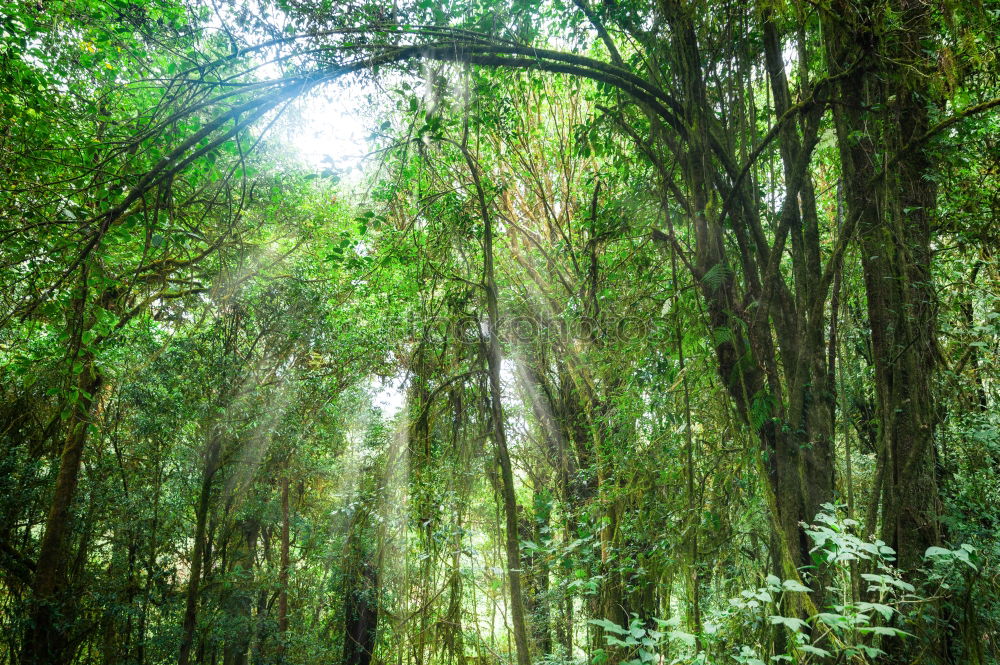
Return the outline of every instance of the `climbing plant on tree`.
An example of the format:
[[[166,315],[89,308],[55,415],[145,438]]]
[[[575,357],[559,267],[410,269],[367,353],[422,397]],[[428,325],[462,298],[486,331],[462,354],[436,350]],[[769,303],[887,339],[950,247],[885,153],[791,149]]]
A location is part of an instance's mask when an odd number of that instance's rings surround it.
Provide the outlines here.
[[[995,421],[996,287],[996,7],[918,1],[803,3],[575,1],[396,3],[76,0],[2,7],[0,271],[0,365],[4,388],[0,564],[6,661],[23,663],[270,662],[637,662],[992,662],[995,658],[996,517],[991,502],[1000,428]],[[371,154],[353,175],[310,165],[284,141],[322,92],[362,100]]]

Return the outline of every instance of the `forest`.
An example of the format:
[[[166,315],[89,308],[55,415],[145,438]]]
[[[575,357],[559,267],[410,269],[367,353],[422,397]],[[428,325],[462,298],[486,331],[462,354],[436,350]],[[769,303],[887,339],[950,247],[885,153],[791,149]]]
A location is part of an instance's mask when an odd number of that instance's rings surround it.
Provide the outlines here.
[[[1000,656],[1000,0],[0,0],[0,665],[989,665]]]

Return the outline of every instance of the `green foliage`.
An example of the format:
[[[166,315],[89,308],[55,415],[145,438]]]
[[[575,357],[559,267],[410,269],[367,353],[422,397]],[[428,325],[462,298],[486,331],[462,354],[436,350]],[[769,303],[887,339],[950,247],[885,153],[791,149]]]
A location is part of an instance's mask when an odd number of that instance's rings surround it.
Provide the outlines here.
[[[1000,619],[1000,422],[996,415],[1000,345],[997,135],[996,8],[988,4],[717,3],[411,1],[54,0],[0,5],[0,635],[5,659],[26,665],[200,663],[469,665],[524,664],[996,663]],[[309,100],[344,80],[330,97],[359,97],[371,155],[354,173],[306,164],[283,139],[302,130],[291,112],[337,115]],[[488,380],[489,325],[497,327],[501,389]],[[513,506],[497,463],[512,460]],[[524,634],[515,636],[514,604],[525,606]],[[500,319],[487,316],[488,294],[496,296]]]

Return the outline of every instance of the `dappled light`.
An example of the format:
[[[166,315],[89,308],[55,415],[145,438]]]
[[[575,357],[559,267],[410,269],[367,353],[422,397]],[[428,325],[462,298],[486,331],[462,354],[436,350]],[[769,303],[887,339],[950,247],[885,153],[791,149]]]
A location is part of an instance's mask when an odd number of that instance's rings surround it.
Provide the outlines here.
[[[1000,663],[1000,233],[1000,5],[927,0],[742,2],[715,0],[397,0],[20,0],[0,7],[0,665],[986,665]]]

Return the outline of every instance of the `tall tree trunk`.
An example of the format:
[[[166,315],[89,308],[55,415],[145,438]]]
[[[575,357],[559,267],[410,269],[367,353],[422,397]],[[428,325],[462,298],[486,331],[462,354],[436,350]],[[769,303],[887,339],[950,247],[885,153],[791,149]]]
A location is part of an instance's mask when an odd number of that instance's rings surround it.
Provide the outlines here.
[[[930,220],[937,192],[930,175],[931,162],[921,148],[910,143],[927,131],[929,94],[923,71],[927,69],[921,41],[929,30],[930,6],[917,0],[899,0],[900,28],[893,45],[893,62],[878,55],[886,35],[879,33],[866,15],[857,13],[849,2],[836,3],[826,21],[827,50],[832,74],[847,72],[840,85],[841,103],[834,107],[848,213],[857,218],[872,340],[875,381],[883,540],[896,550],[898,565],[906,571],[918,566],[927,547],[939,541],[938,500],[933,436],[936,418],[932,396],[932,377],[937,356],[935,300],[931,278]],[[881,104],[885,111],[863,111]]]
[[[196,510],[196,525],[190,563],[190,568],[178,661],[179,665],[189,665],[194,642],[200,586],[206,546],[206,528],[211,500],[211,493],[215,474],[218,470],[221,454],[221,434],[212,429],[205,456],[198,504]]]
[[[889,451],[883,508],[882,538],[897,551],[898,566],[908,571],[920,566],[927,548],[939,542],[940,507],[937,488],[934,434],[937,418],[933,397],[933,376],[938,357],[937,346],[936,296],[931,274],[931,220],[935,210],[937,191],[928,154],[920,147],[897,162],[900,169],[885,184],[897,191],[891,199],[893,223],[865,235],[865,245],[877,256],[869,241],[878,239],[882,247],[895,240],[895,265],[873,266],[890,268],[880,286],[888,297],[883,304],[891,315],[891,339],[883,339],[875,351],[876,372],[889,387],[888,400],[881,409],[885,423],[885,450]],[[931,34],[930,15],[934,8],[922,0],[897,0],[904,31],[901,38],[907,64],[901,65],[888,129],[895,140],[891,143],[898,152],[923,135],[929,128],[928,107],[932,101],[927,79],[934,66],[924,56],[924,42]]]
[[[496,326],[499,321],[496,284],[493,272],[491,223],[487,218],[486,223],[484,258],[488,314],[487,359],[490,395],[492,430],[500,471],[501,488],[505,518],[505,543],[511,606],[511,613],[518,665],[530,665],[530,655],[525,616],[521,577],[520,551],[518,537],[517,507],[513,474],[506,436],[501,394],[500,369],[501,361]]]
[[[494,269],[492,221],[489,212],[477,165],[471,155],[463,145],[462,149],[475,184],[484,230],[483,255],[483,278],[487,301],[487,325],[486,354],[490,398],[492,434],[496,448],[497,458],[500,469],[500,482],[505,520],[505,544],[512,624],[515,642],[517,665],[530,665],[530,650],[525,615],[521,578],[517,507],[513,474],[506,434],[502,403],[500,374],[501,359],[497,328],[499,320],[498,293]]]
[[[232,549],[235,550],[227,567],[229,575],[233,576],[225,601],[229,628],[226,633],[223,660],[223,665],[248,665],[252,633],[252,616],[254,577],[254,558],[259,530],[259,525],[254,518],[240,520],[239,532],[242,537]]]
[[[103,377],[96,365],[93,353],[87,348],[79,361],[82,365],[76,384],[76,398],[71,407],[59,468],[38,556],[31,593],[28,626],[25,632],[20,659],[21,665],[58,665],[69,661],[69,637],[66,631],[67,616],[64,612],[67,557],[67,537],[71,523],[70,509],[75,495],[84,452]]]
[[[536,616],[534,637],[540,653],[544,657],[552,653],[550,573],[550,565],[547,557],[539,557],[535,563],[534,580],[535,578]],[[549,492],[535,492],[536,498],[534,516],[534,534],[533,541],[541,545],[549,543],[551,508]]]
[[[824,504],[832,499],[834,488],[833,427],[834,397],[824,341],[824,307],[811,308],[814,299],[826,300],[826,293],[818,293],[823,267],[820,260],[819,225],[813,182],[809,170],[809,162],[816,136],[818,116],[806,114],[801,122],[802,138],[792,122],[785,122],[778,140],[784,176],[785,194],[781,224],[786,224],[791,244],[792,268],[797,318],[794,335],[781,338],[780,348],[788,379],[788,418],[794,434],[789,435],[793,445],[788,452],[796,462],[794,478],[786,478],[784,482],[800,485],[801,505],[794,528],[798,534],[802,563],[808,561],[809,542],[797,522],[811,522]],[[793,105],[784,63],[782,43],[770,11],[765,9],[763,24],[765,61],[777,115],[782,117]],[[809,84],[803,71],[799,84],[807,93]]]
[[[280,555],[278,611],[278,628],[281,640],[285,640],[288,627],[288,592],[290,559],[289,558],[290,527],[289,510],[289,480],[286,473],[282,480],[281,491],[281,505],[282,517]]]
[[[379,610],[380,579],[377,567],[367,560],[362,552],[356,552],[352,555],[354,571],[351,575],[351,584],[347,591],[345,601],[345,623],[343,665],[369,665],[375,648]],[[360,549],[360,545],[355,545],[354,548]]]
[[[824,386],[822,307],[814,316],[807,315],[807,306],[818,297],[807,285],[818,278],[818,241],[810,224],[802,225],[811,201],[806,173],[818,126],[818,114],[811,115],[800,142],[793,128],[782,136],[782,153],[787,159],[785,195],[773,248],[769,247],[745,182],[728,182],[733,164],[718,166],[712,155],[725,162],[724,141],[718,134],[719,123],[707,98],[703,66],[690,4],[667,0],[662,5],[671,30],[671,64],[680,82],[687,135],[682,147],[675,147],[688,193],[689,211],[695,235],[695,258],[690,267],[701,291],[720,378],[734,404],[739,417],[757,434],[768,485],[769,511],[777,534],[777,561],[784,577],[797,578],[799,567],[808,561],[808,544],[799,523],[812,520],[817,506],[833,498],[831,438],[822,431],[829,428],[829,411],[819,408],[828,402],[811,393],[811,386]],[[718,211],[724,210],[722,194],[733,208],[732,234],[740,248],[738,268],[742,270],[741,280],[727,254],[725,229]],[[797,292],[792,295],[780,272],[786,237],[792,237],[792,256]],[[775,100],[787,103],[787,85]],[[784,71],[774,71],[776,81],[784,84]],[[660,240],[671,246],[671,237],[661,235]]]
[[[702,627],[699,566],[700,562],[698,536],[701,524],[701,500],[696,500],[695,459],[695,445],[693,433],[689,386],[680,317],[674,323],[678,365],[678,372],[682,378],[682,391],[684,418],[685,444],[686,504],[687,513],[685,521],[687,547],[689,559],[686,579],[688,591],[689,628],[696,637],[696,652],[700,652]],[[672,284],[675,295],[680,293],[677,277],[676,251],[671,250],[671,264]]]

